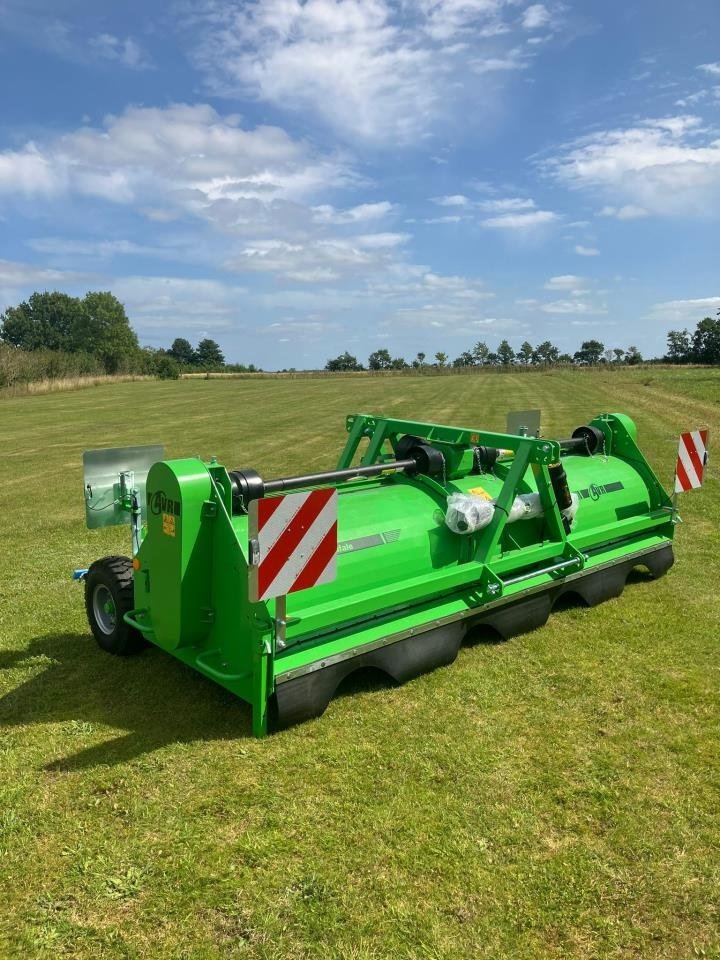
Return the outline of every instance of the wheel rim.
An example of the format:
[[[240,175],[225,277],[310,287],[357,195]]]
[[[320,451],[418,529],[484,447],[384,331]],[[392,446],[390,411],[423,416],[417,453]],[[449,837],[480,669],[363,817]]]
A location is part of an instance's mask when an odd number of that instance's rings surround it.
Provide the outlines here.
[[[114,601],[111,593],[107,586],[103,584],[98,584],[95,588],[93,594],[93,612],[95,620],[99,628],[105,635],[109,635],[113,633],[116,627],[116,610]]]

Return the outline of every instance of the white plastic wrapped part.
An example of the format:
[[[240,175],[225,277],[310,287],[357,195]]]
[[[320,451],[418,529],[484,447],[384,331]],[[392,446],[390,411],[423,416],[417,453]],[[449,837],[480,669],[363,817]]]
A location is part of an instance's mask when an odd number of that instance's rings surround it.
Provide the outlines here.
[[[460,534],[470,534],[481,529],[489,524],[494,514],[494,502],[475,496],[467,494],[453,493],[448,497],[445,523],[451,531]]]
[[[573,523],[579,506],[580,499],[578,493],[572,493],[571,495],[572,505],[562,511],[562,515],[566,517],[571,524]]]
[[[508,522],[512,523],[518,520],[531,519],[540,516],[543,512],[539,494],[535,493],[518,495],[514,500],[509,512]]]
[[[489,500],[469,494],[453,493],[448,498],[445,522],[449,529],[458,534],[470,534],[488,525],[493,517],[496,504],[495,500]],[[508,523],[536,518],[542,515],[543,511],[539,493],[517,495],[511,506],[508,517]],[[572,524],[579,505],[578,494],[572,493],[572,505],[562,512]]]

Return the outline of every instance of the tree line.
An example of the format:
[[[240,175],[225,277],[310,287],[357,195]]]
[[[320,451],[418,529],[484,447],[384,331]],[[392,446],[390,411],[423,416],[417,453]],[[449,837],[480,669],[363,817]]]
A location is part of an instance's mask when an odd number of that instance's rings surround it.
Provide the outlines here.
[[[53,376],[58,366],[57,358],[62,354],[73,361],[62,365],[62,369],[75,369],[82,373],[136,373],[156,375],[165,378],[176,378],[186,370],[254,372],[256,368],[252,365],[228,364],[218,343],[210,338],[201,339],[194,348],[186,338],[177,337],[169,348],[141,347],[122,304],[110,291],[90,291],[82,298],[55,291],[33,293],[27,300],[6,309],[0,316],[0,342],[12,348],[45,357],[41,365],[47,368],[47,376]]]
[[[690,333],[687,329],[669,331],[667,336],[668,348],[665,359],[670,363],[681,364],[695,363],[700,364],[720,364],[720,309],[715,318],[706,317],[698,323],[694,332]]]
[[[549,341],[544,341],[535,347],[528,341],[523,342],[516,352],[505,338],[493,352],[484,341],[480,341],[451,361],[447,353],[439,351],[430,360],[424,352],[418,352],[415,358],[408,363],[403,357],[392,357],[387,349],[379,349],[370,354],[367,363],[367,368],[348,352],[327,361],[325,369],[329,371],[351,371],[368,369],[373,371],[452,367],[457,368],[490,366],[575,364],[582,365],[592,365],[603,363],[635,365],[643,362],[643,357],[636,346],[631,346],[626,349],[616,348],[606,349],[604,344],[597,340],[584,341],[573,355],[563,353]]]

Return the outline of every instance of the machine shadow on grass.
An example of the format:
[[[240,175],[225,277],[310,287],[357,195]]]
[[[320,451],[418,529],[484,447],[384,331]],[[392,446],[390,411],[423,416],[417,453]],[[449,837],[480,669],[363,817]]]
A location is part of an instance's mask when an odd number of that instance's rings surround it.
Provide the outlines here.
[[[250,710],[243,702],[227,691],[152,646],[147,647],[137,656],[125,658],[111,657],[98,650],[90,636],[75,634],[50,634],[33,640],[23,649],[0,652],[0,670],[25,669],[34,671],[30,678],[20,682],[0,699],[0,730],[20,725],[71,722],[89,723],[88,735],[98,736],[93,725],[124,729],[127,733],[88,747],[74,754],[46,763],[44,770],[59,772],[123,763],[174,743],[220,740],[233,740],[250,736]]]

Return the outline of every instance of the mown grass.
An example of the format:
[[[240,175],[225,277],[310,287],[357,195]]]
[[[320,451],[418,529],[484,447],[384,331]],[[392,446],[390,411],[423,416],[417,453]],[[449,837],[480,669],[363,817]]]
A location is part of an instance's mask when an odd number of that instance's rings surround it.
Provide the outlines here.
[[[161,441],[170,455],[214,454],[233,467],[252,465],[269,476],[332,465],[344,437],[344,414],[358,410],[501,429],[508,408],[542,407],[546,434],[561,434],[604,409],[623,410],[637,419],[643,449],[668,485],[673,474],[678,430],[705,424],[720,430],[720,371],[654,372],[632,370],[439,378],[144,382],[0,401],[0,532],[0,956],[97,958],[675,958],[720,956],[720,773],[718,680],[720,500],[717,475],[683,501],[674,568],[664,580],[631,584],[617,601],[555,614],[545,628],[509,642],[465,648],[455,664],[399,688],[356,687],[332,703],[325,717],[261,742],[249,738],[249,711],[225,692],[154,649],[125,662],[101,654],[87,633],[80,588],[69,581],[69,571],[109,552],[128,552],[124,529],[88,533],[83,522],[80,457],[86,447]]]

